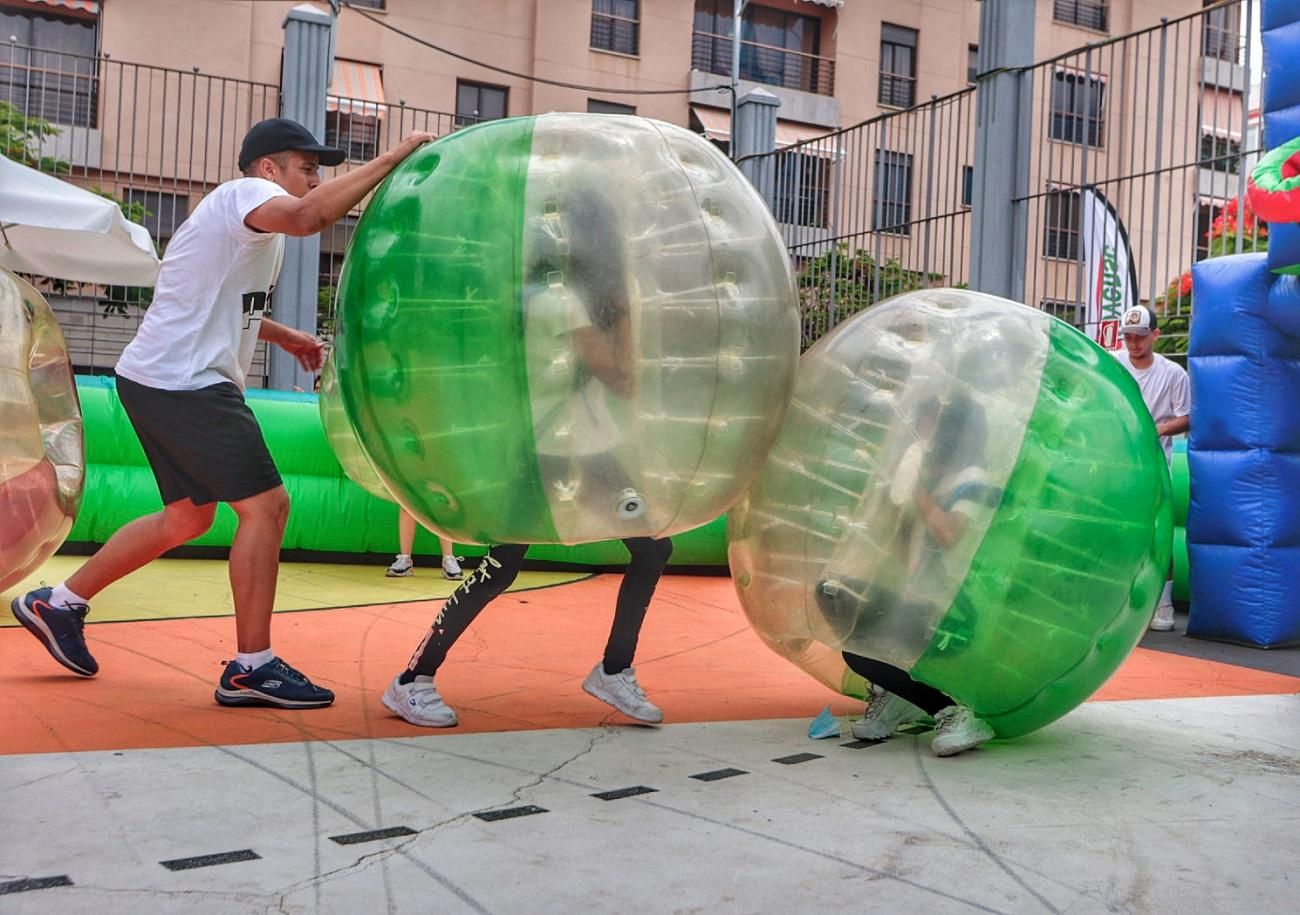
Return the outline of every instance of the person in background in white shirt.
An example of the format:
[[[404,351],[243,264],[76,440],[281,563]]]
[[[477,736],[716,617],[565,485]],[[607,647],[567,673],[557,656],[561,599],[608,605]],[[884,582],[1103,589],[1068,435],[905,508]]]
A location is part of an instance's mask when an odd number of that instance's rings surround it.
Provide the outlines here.
[[[214,697],[222,705],[318,708],[333,703],[334,693],[313,683],[274,654],[270,634],[280,548],[289,510],[288,496],[243,391],[257,341],[266,340],[293,354],[306,372],[321,368],[324,343],[313,335],[266,319],[264,312],[281,265],[285,236],[312,236],[348,214],[399,162],[432,139],[431,133],[413,132],[393,149],[354,170],[322,183],[318,167],[340,165],[345,153],[323,145],[300,123],[275,117],[255,124],[243,140],[238,165],[244,177],[223,183],[205,197],[171,240],[163,259],[152,302],[136,334],[117,364],[117,394],[143,446],[162,496],[163,509],[124,525],[64,583],[35,590],[12,601],[12,612],[63,666],[84,677],[95,676],[99,667],[86,646],[83,627],[90,600],[106,586],[210,529],[218,502],[228,502],[239,519],[229,558],[238,652],[223,673]]]
[[[1143,306],[1134,306],[1125,313],[1120,326],[1125,348],[1115,353],[1116,358],[1125,366],[1137,382],[1144,401],[1155,423],[1168,462],[1172,458],[1173,437],[1187,433],[1190,427],[1191,396],[1188,374],[1181,366],[1153,350],[1160,333],[1156,320],[1149,309]],[[1150,628],[1159,631],[1172,631],[1175,627],[1172,593],[1172,580],[1167,579]]]

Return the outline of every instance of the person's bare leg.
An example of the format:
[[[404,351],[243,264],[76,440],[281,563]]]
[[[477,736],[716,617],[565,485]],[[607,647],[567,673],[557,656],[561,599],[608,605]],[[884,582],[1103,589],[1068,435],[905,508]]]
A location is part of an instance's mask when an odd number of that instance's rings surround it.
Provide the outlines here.
[[[136,519],[115,532],[103,546],[63,584],[80,597],[90,600],[104,588],[155,559],[165,552],[201,535],[211,527],[216,507],[215,502],[197,506],[188,498],[169,504],[161,511]]]
[[[440,536],[438,538],[440,546],[441,556],[444,557],[454,556],[454,545],[451,540]]]
[[[270,636],[271,618],[277,582],[279,555],[289,510],[289,499],[283,485],[230,505],[240,519],[229,556],[229,574],[234,601],[238,652],[253,653],[268,649],[271,645]]]
[[[399,554],[408,556],[412,555],[413,545],[416,532],[416,519],[406,511],[399,507]]]

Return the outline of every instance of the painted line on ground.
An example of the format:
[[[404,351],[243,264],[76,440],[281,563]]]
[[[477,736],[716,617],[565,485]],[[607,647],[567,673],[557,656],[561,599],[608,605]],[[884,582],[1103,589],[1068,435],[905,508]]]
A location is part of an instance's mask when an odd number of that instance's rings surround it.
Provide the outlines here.
[[[417,835],[417,831],[404,826],[400,826],[333,836],[329,837],[330,841],[340,845],[350,845],[385,839]]]
[[[74,886],[73,881],[66,875],[59,875],[49,877],[21,879],[0,883],[0,895],[4,895],[57,887]]]
[[[172,871],[178,871],[260,859],[260,855],[250,849],[232,851],[158,862],[163,866]]]

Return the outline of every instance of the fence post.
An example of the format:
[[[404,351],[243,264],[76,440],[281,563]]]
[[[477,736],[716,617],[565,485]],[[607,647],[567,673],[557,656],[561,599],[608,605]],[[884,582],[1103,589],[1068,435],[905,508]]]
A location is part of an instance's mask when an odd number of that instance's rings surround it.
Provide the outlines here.
[[[985,0],[981,4],[979,63],[980,75],[977,82],[975,155],[972,212],[971,286],[977,290],[1021,301],[1024,295],[1028,221],[1027,197],[1032,107],[1028,75],[1014,69],[1033,64],[1035,12],[1035,0]]]
[[[326,96],[333,69],[332,16],[306,4],[290,9],[282,25],[285,33],[281,95],[281,115],[303,124],[318,140],[324,137]],[[320,238],[314,235],[306,238],[286,238],[283,264],[273,298],[273,314],[277,321],[314,334],[316,330],[317,301],[319,292]],[[271,388],[312,390],[314,377],[299,367],[295,358],[277,347],[269,348],[269,384]]]
[[[757,87],[738,99],[735,120],[732,126],[731,138],[733,159],[742,159],[747,156],[753,157],[738,163],[740,169],[774,210],[775,198],[775,160],[771,154],[775,149],[777,110],[781,103],[777,95]]]

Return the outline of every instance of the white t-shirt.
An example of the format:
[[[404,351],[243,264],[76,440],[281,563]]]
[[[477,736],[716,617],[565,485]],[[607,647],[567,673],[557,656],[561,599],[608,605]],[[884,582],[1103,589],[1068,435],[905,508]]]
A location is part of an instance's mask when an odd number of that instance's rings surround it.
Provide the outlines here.
[[[1127,349],[1120,349],[1113,354],[1136,380],[1145,403],[1154,421],[1158,424],[1171,419],[1189,415],[1191,399],[1188,374],[1181,366],[1158,353],[1153,353],[1154,363],[1146,369],[1138,369],[1132,365]],[[1167,459],[1171,459],[1173,436],[1160,436]]]
[[[288,191],[263,178],[240,178],[220,185],[201,201],[170,241],[160,269],[154,297],[137,332],[116,364],[117,373],[142,385],[165,390],[193,390],[229,380],[244,389],[268,296],[277,279],[283,257],[284,235],[254,231],[243,223],[246,216],[260,205]]]

